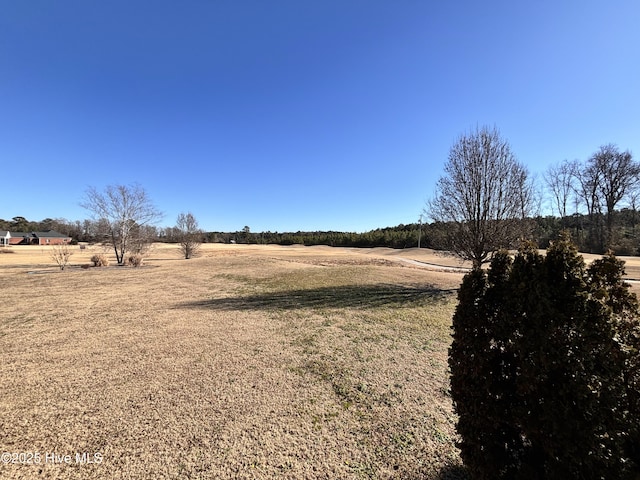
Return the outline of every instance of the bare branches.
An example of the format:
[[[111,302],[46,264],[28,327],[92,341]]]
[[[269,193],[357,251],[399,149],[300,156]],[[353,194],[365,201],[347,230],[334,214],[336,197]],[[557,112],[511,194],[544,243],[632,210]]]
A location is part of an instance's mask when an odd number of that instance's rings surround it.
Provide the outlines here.
[[[132,185],[108,185],[102,193],[94,187],[90,187],[86,192],[84,201],[80,205],[91,212],[96,220],[102,221],[108,228],[108,233],[115,252],[118,263],[123,264],[126,253],[132,249],[139,252],[144,249],[144,234],[147,230],[146,228],[162,218],[162,214],[153,204],[144,189],[138,184]]]
[[[576,161],[571,161],[565,160],[557,165],[553,165],[545,172],[544,177],[545,182],[552,194],[555,206],[561,219],[564,219],[568,214],[567,208],[572,197],[576,193],[577,187],[576,182],[577,178],[576,173],[580,170]]]
[[[203,236],[203,231],[199,228],[197,220],[190,211],[187,213],[180,213],[177,219],[175,230],[177,231],[178,242],[185,259],[189,259],[197,255],[201,245]]]
[[[473,261],[478,267],[489,259],[491,255],[499,249],[514,246],[521,238],[529,233],[528,223],[524,220],[531,215],[534,204],[534,192],[526,168],[517,161],[507,141],[501,138],[497,130],[484,127],[468,135],[462,135],[451,149],[445,168],[445,175],[438,180],[435,196],[427,205],[428,214],[433,220],[454,225],[446,236],[445,247],[464,259]]]
[[[601,147],[589,160],[589,169],[593,172],[593,177],[597,180],[596,185],[597,194],[602,200],[606,208],[609,217],[617,204],[630,193],[633,187],[639,183],[640,167],[637,163],[633,162],[630,152],[619,152],[615,145],[609,144]]]
[[[52,245],[50,255],[51,257],[56,263],[59,267],[63,271],[69,262],[72,253],[67,244],[62,244],[60,245]]]
[[[640,184],[640,165],[632,160],[630,151],[620,152],[614,144],[608,144],[600,147],[598,151],[591,156],[583,167],[575,163],[573,174],[576,180],[576,193],[582,204],[586,206],[591,226],[590,239],[592,251],[604,251],[612,246],[616,241],[614,233],[613,216],[615,207],[625,199],[633,200],[635,190]]]

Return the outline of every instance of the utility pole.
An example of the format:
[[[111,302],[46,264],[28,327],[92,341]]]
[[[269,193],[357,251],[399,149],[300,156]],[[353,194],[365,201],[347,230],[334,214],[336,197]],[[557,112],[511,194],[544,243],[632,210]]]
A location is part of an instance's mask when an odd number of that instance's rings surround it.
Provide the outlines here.
[[[422,213],[419,218],[419,232],[418,245],[418,249],[422,248],[421,247],[421,239],[422,221]]]

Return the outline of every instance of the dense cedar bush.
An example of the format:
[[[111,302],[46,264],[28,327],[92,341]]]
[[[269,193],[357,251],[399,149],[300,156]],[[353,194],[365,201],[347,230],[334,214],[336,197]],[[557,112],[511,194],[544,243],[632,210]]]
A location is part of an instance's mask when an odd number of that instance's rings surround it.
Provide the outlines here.
[[[506,251],[496,254],[487,272],[476,269],[465,276],[459,292],[459,302],[453,320],[453,342],[449,353],[452,398],[459,418],[457,427],[462,458],[475,479],[587,479],[636,478],[640,470],[640,334],[638,302],[621,278],[624,274],[623,262],[609,254],[587,267],[567,237],[562,237],[549,247],[545,257],[531,245],[523,246],[513,260]]]

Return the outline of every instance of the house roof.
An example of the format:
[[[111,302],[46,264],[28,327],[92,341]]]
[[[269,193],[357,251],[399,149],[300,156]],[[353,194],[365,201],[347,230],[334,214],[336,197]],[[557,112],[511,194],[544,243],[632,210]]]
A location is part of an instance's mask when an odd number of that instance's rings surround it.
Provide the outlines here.
[[[26,238],[26,237],[35,238],[71,238],[68,236],[52,230],[48,231],[40,232],[16,232],[0,231],[0,236],[6,236],[7,232],[12,237],[17,238],[21,237]]]
[[[52,230],[47,230],[49,231],[39,232],[33,232],[33,236],[41,238],[69,238],[68,236]]]

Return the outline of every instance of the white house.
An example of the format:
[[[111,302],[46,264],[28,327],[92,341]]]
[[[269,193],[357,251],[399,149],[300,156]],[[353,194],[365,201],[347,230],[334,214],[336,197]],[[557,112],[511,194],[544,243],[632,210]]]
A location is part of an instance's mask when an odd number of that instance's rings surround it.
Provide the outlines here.
[[[66,235],[64,235],[52,230],[49,230],[44,232],[20,232],[0,231],[0,246],[17,245],[59,245],[70,244],[72,239]]]
[[[0,247],[7,246],[9,245],[10,240],[11,236],[9,231],[4,231],[0,230]]]

